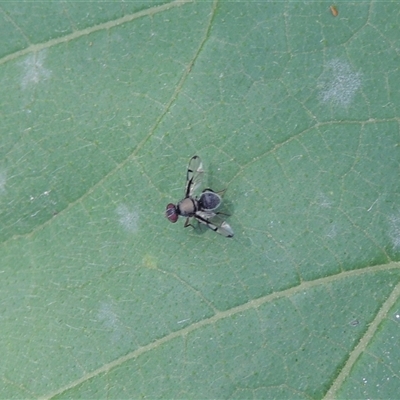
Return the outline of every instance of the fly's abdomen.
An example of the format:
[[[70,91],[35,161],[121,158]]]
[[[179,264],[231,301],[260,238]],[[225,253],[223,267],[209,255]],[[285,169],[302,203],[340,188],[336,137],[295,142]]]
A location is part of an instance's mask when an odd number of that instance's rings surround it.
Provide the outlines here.
[[[198,200],[199,206],[199,208],[205,210],[214,210],[220,206],[221,202],[221,198],[218,194],[214,192],[209,189],[206,189],[201,195],[199,201]]]

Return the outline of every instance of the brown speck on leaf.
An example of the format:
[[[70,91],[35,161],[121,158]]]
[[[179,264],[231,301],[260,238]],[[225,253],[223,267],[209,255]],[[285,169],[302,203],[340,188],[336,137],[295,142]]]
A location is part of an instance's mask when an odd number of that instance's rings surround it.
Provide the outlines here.
[[[330,10],[333,16],[336,17],[337,17],[339,13],[337,8],[335,7],[337,6],[331,5],[330,8]]]

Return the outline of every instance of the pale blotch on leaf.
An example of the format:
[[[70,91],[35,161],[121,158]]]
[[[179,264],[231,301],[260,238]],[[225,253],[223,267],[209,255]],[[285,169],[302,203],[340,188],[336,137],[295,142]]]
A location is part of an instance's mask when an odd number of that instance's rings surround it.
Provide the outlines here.
[[[51,76],[51,71],[44,67],[44,63],[46,56],[46,51],[42,49],[42,51],[28,55],[23,62],[20,63],[23,69],[21,81],[21,87],[24,89],[31,85],[35,85],[47,79]]]
[[[157,267],[157,260],[154,256],[148,255],[146,254],[143,259],[144,266],[147,268],[154,269],[158,268]]]
[[[321,192],[317,194],[316,204],[320,207],[323,208],[331,208],[333,204],[333,203],[325,193],[324,193]]]
[[[392,215],[389,217],[390,231],[391,232],[389,232],[393,247],[396,249],[400,247],[400,214],[396,214],[398,215]]]
[[[326,231],[326,236],[330,239],[334,239],[338,234],[338,228],[336,224],[333,224],[329,226]]]
[[[328,62],[324,69],[324,71],[319,79],[318,86],[320,93],[320,100],[325,103],[330,103],[335,106],[348,107],[352,101],[357,91],[361,85],[361,73],[353,71],[351,66],[348,62],[337,59],[335,59]]]
[[[134,210],[130,211],[125,205],[119,205],[117,208],[116,212],[120,218],[119,219],[120,224],[122,225],[125,230],[135,233],[138,229],[138,222],[139,216],[138,212]]]
[[[2,171],[0,171],[0,195],[5,193],[6,189],[5,190],[6,180],[6,173]]]
[[[122,338],[121,324],[117,315],[113,309],[113,305],[107,302],[101,302],[97,316],[98,319],[102,324],[105,329],[112,332],[111,337],[111,342],[114,343],[118,342]]]

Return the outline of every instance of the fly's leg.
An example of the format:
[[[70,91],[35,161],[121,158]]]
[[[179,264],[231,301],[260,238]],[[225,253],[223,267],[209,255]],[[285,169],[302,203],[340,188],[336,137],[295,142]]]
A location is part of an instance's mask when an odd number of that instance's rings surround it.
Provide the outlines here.
[[[230,216],[230,214],[225,213],[221,212],[217,212],[214,214],[219,215]]]
[[[184,228],[191,226],[194,230],[196,228],[190,223],[190,219],[192,218],[187,218],[184,225]]]
[[[209,191],[207,192],[212,192],[217,194],[221,197],[223,197],[223,196],[225,193],[227,189],[223,189],[223,190],[217,192],[211,189],[211,188],[207,188],[203,190],[202,193],[206,192]]]

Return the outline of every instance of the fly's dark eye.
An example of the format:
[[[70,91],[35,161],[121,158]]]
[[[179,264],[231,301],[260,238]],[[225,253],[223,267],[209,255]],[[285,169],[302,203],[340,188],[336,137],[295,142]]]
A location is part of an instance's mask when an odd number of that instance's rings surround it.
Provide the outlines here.
[[[178,219],[178,215],[175,204],[169,203],[166,208],[165,214],[168,219],[170,222],[175,223]]]

